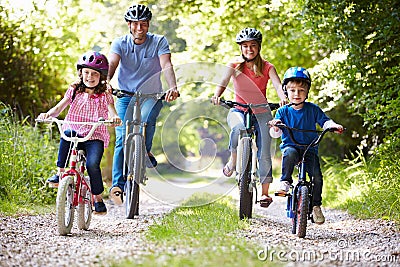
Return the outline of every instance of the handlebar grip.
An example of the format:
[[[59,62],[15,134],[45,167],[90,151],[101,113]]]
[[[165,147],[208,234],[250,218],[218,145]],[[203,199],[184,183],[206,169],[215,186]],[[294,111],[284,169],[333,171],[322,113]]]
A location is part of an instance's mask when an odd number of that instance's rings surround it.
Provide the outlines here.
[[[277,103],[268,103],[269,107],[270,107],[271,111],[276,110],[280,108],[280,105]]]

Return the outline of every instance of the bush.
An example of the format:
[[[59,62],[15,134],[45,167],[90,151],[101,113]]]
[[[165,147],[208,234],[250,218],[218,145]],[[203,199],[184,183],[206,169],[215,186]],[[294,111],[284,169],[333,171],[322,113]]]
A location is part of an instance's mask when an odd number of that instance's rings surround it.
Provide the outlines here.
[[[18,121],[15,116],[10,107],[0,102],[0,151],[1,155],[0,164],[0,210],[3,212],[12,212],[35,207],[31,204],[45,204],[54,203],[56,191],[47,187],[45,182],[47,178],[55,169],[54,157],[56,158],[58,146],[55,140],[52,140],[48,134],[43,134],[24,121]]]
[[[400,195],[400,159],[396,156],[400,148],[400,141],[398,138],[387,142],[379,146],[374,153],[372,157],[366,159],[364,155],[360,152],[341,163],[331,159],[324,158],[325,164],[324,177],[324,201],[330,206],[348,209],[349,212],[361,218],[381,218],[394,220],[400,223],[400,211],[398,210]]]

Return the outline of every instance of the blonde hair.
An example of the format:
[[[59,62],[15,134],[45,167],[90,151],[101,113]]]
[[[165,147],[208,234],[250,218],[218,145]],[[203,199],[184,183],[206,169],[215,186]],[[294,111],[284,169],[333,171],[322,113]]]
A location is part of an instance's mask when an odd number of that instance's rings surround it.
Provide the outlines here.
[[[263,77],[264,65],[264,63],[259,53],[254,60],[254,62],[252,70],[255,74],[256,77]],[[244,61],[242,62],[236,66],[236,74],[234,75],[238,76],[241,72],[242,73],[246,63],[246,61]]]

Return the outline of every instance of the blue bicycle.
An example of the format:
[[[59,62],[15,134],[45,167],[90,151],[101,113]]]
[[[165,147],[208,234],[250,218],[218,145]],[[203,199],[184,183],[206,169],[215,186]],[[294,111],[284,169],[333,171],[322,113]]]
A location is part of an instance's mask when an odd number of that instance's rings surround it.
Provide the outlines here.
[[[297,165],[298,171],[298,181],[296,185],[291,187],[289,193],[277,192],[276,191],[275,196],[287,197],[287,205],[286,209],[288,218],[292,219],[292,234],[297,234],[298,237],[302,238],[306,236],[307,220],[311,220],[313,224],[314,222],[312,214],[312,199],[314,186],[313,177],[307,179],[306,170],[306,155],[310,148],[315,147],[320,143],[326,133],[340,130],[336,128],[328,128],[322,131],[310,130],[302,130],[289,127],[282,123],[279,123],[273,126],[275,126],[281,129],[287,129],[291,139],[297,146],[305,148],[300,161]],[[319,135],[309,144],[300,144],[294,137],[293,131],[306,132],[315,132]]]

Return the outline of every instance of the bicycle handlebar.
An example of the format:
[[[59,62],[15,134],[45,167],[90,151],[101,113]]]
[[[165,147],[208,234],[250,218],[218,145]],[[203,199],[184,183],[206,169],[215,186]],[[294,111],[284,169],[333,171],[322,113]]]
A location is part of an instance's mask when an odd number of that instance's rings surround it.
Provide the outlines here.
[[[221,98],[220,101],[224,104],[220,106],[222,106],[229,109],[229,108],[233,108],[235,106],[240,106],[240,107],[253,109],[254,108],[264,107],[264,108],[268,105],[271,111],[278,109],[281,106],[277,103],[258,104],[247,104],[239,103],[234,101],[226,100]]]
[[[289,133],[290,138],[295,144],[299,146],[314,147],[318,145],[321,141],[324,135],[328,132],[334,132],[339,130],[341,129],[335,128],[327,128],[322,131],[314,130],[306,130],[294,128],[288,126],[282,123],[279,123],[275,125],[272,125],[278,127],[281,129],[287,129]],[[318,133],[318,138],[314,139],[310,144],[300,144],[294,137],[293,131],[306,132],[311,132]],[[345,130],[344,128],[343,131]]]
[[[62,138],[67,141],[72,142],[84,142],[90,139],[97,127],[104,124],[105,125],[112,125],[114,124],[113,120],[106,120],[102,118],[98,119],[100,120],[96,122],[77,122],[61,120],[51,117],[52,118],[44,119],[35,119],[36,122],[53,123],[54,121],[57,125]],[[91,126],[93,126],[92,127],[89,132],[85,137],[70,137],[66,136],[62,128],[62,127],[65,124],[86,125]]]
[[[119,98],[127,96],[136,96],[143,97],[141,96],[148,97],[155,97],[161,100],[165,100],[166,92],[156,93],[149,93],[135,92],[131,92],[123,90],[117,89],[113,89],[112,94],[118,97]],[[178,94],[178,98],[180,95],[181,94]]]

